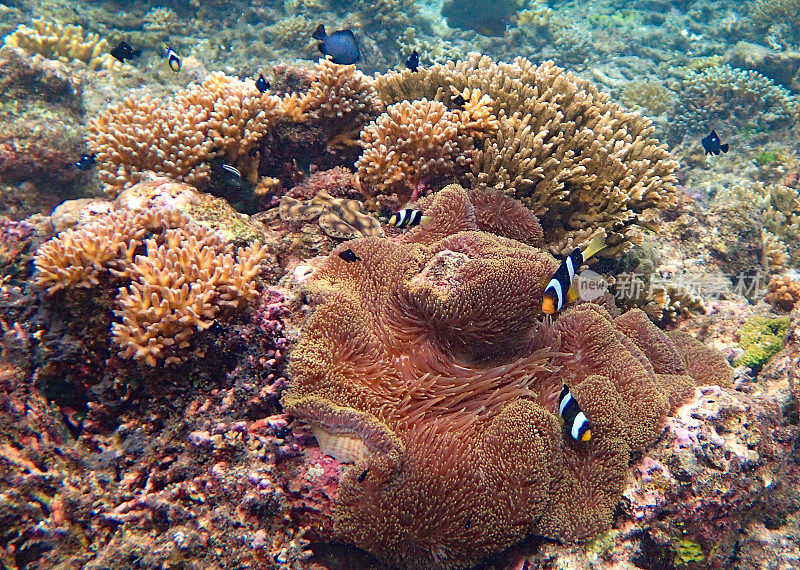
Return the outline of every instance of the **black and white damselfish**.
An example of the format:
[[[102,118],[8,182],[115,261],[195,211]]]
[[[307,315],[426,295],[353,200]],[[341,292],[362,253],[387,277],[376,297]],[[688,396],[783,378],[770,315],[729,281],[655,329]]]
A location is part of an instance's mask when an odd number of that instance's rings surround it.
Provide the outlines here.
[[[564,259],[545,288],[543,295],[542,310],[545,314],[551,315],[561,310],[567,302],[577,299],[577,294],[572,285],[575,275],[583,263],[595,254],[605,248],[605,237],[604,233],[598,233],[582,252],[578,247]]]
[[[181,70],[182,64],[179,56],[171,47],[167,46],[166,49],[166,56],[168,64],[173,71],[177,73]]]
[[[389,218],[388,223],[402,229],[413,227],[430,220],[430,217],[425,215],[419,210],[408,208],[404,208],[395,213]]]
[[[587,442],[591,439],[592,435],[591,425],[567,386],[565,384],[559,395],[559,416],[564,422],[565,427],[571,438],[576,441]]]

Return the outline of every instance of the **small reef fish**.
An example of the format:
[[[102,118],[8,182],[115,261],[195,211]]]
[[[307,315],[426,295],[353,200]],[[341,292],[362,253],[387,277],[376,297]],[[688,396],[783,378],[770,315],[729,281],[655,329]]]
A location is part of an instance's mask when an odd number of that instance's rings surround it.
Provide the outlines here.
[[[458,94],[450,100],[458,107],[463,107],[463,106],[466,102],[465,98],[460,94]]]
[[[255,85],[259,92],[264,93],[270,88],[270,82],[264,78],[263,74],[259,74],[259,78],[255,81]]]
[[[171,47],[167,46],[166,49],[166,55],[168,63],[171,69],[176,73],[180,71],[182,66],[180,57],[178,55]]]
[[[413,50],[412,52],[405,61],[405,66],[413,72],[417,71],[419,67],[419,54],[417,50]]]
[[[223,157],[218,157],[210,161],[210,181],[208,192],[216,196],[224,198],[230,202],[235,203],[241,202],[246,203],[254,199],[254,187],[241,173],[237,168],[225,162]]]
[[[93,167],[96,163],[96,154],[85,154],[81,155],[80,159],[74,163],[78,169],[83,171],[88,170]]]
[[[313,33],[312,37],[321,42],[318,46],[319,51],[330,58],[333,63],[345,65],[354,64],[361,60],[361,55],[359,47],[352,31],[348,29],[335,31],[331,35],[327,35],[323,24],[320,24]]]
[[[587,442],[591,439],[592,435],[591,426],[587,418],[580,408],[577,402],[566,385],[564,385],[559,396],[559,417],[563,420],[570,437],[576,441]]]
[[[124,64],[126,59],[132,59],[141,56],[142,52],[141,48],[134,49],[131,45],[124,41],[120,41],[110,52],[110,55]]]
[[[361,261],[361,258],[355,254],[352,249],[347,249],[342,251],[337,255],[347,263],[351,263]],[[366,476],[364,473],[364,477]]]
[[[706,154],[718,155],[721,153],[727,153],[729,149],[729,143],[721,144],[721,141],[715,130],[712,130],[709,135],[700,140]]]
[[[582,264],[598,252],[605,248],[605,235],[599,232],[590,242],[584,251],[577,248],[565,258],[546,287],[543,295],[542,310],[545,314],[551,315],[562,309],[567,300],[572,301],[577,298],[577,293],[572,285],[576,272]]]
[[[405,208],[391,215],[388,221],[388,223],[402,229],[413,227],[430,220],[430,216],[426,216],[419,210],[409,208]]]

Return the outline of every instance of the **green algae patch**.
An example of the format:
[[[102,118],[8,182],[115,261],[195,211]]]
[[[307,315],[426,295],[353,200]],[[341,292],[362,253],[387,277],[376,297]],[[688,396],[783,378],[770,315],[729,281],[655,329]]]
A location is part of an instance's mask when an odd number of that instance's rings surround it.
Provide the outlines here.
[[[681,567],[700,564],[707,559],[700,544],[691,540],[685,539],[680,539],[675,544],[675,552],[673,560],[673,564],[677,567]]]
[[[744,350],[744,354],[737,359],[735,364],[757,369],[764,365],[770,358],[782,349],[789,324],[789,317],[778,317],[774,318],[762,317],[753,317],[745,322],[741,330],[739,344]]]

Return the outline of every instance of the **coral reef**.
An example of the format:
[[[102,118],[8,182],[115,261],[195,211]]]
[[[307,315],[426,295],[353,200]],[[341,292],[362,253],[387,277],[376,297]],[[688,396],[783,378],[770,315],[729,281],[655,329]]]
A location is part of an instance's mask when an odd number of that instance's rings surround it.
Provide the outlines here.
[[[257,242],[237,249],[218,233],[195,223],[176,210],[153,208],[140,213],[129,209],[116,210],[75,229],[67,229],[39,248],[34,259],[36,284],[51,296],[63,289],[120,287],[114,302],[116,315],[122,321],[113,323],[112,336],[121,356],[154,366],[157,362],[178,363],[189,354],[190,339],[196,332],[208,329],[216,319],[234,311],[257,294],[256,278],[267,255],[267,249]]]
[[[672,109],[675,103],[676,94],[672,93],[663,83],[644,80],[639,81],[631,81],[624,86],[619,97],[620,102],[627,107],[634,110],[640,110],[649,116],[661,115]]]
[[[534,533],[564,540],[586,539],[607,527],[622,490],[630,452],[643,450],[653,441],[670,406],[682,402],[695,382],[729,384],[731,371],[723,359],[686,334],[660,332],[641,311],[631,311],[615,319],[599,305],[583,304],[566,310],[551,324],[540,322],[541,286],[552,274],[557,262],[545,252],[509,239],[464,229],[474,223],[464,190],[453,186],[434,198],[427,211],[433,220],[406,233],[400,241],[366,237],[346,243],[362,260],[349,264],[333,254],[313,275],[310,290],[320,303],[307,323],[290,364],[292,381],[281,402],[289,413],[309,423],[323,452],[353,466],[344,467],[333,514],[335,536],[405,568],[463,568]],[[586,445],[569,441],[557,419],[557,395],[566,382],[593,424],[593,439]]]
[[[678,100],[671,114],[669,134],[671,140],[678,142],[685,136],[705,135],[711,129],[718,125],[725,125],[726,129],[731,131],[748,127],[760,129],[785,128],[796,123],[800,117],[800,101],[786,89],[755,71],[735,69],[728,65],[709,67],[698,72],[690,72],[674,88],[678,95]]]
[[[77,60],[83,62],[92,70],[117,68],[122,64],[110,55],[111,47],[106,40],[95,34],[84,35],[83,29],[79,26],[50,22],[43,18],[33,19],[32,27],[22,24],[12,33],[5,37],[4,45],[21,48],[31,52],[37,53],[47,58],[65,61]]]
[[[373,85],[374,81],[356,69],[356,65],[337,65],[325,59],[320,61],[315,68],[312,82],[309,89],[302,97],[299,103],[299,109],[307,115],[309,119],[322,126],[331,141],[331,145],[355,145],[358,134],[364,126],[381,112],[382,105]]]
[[[464,174],[473,185],[482,184],[500,189],[522,200],[540,219],[550,251],[561,253],[585,241],[600,227],[609,233],[607,255],[615,255],[638,239],[634,230],[640,215],[654,208],[665,208],[675,202],[674,184],[676,164],[665,148],[651,138],[652,128],[648,119],[625,112],[589,83],[565,72],[550,62],[537,66],[522,58],[510,63],[496,63],[489,58],[471,54],[466,60],[416,71],[391,72],[376,79],[376,87],[385,104],[390,105],[403,101],[436,101],[450,108],[455,106],[454,95],[475,92],[488,96],[499,125],[495,132],[485,137],[471,153],[470,170]]]
[[[784,311],[791,311],[800,300],[800,279],[794,278],[787,274],[785,275],[775,276],[769,281],[765,300],[777,308]]]
[[[797,15],[800,11],[800,2],[796,0],[754,0],[750,14],[753,21],[769,33],[784,36],[783,40],[800,48],[800,24],[797,19]]]

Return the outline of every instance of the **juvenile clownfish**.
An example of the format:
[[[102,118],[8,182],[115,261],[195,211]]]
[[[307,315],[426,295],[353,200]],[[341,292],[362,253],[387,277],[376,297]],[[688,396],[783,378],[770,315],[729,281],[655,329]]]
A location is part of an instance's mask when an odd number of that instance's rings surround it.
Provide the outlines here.
[[[181,67],[181,61],[178,55],[171,47],[167,46],[166,51],[166,55],[168,63],[171,69],[176,73],[180,71]]]
[[[405,208],[395,213],[389,218],[388,223],[402,229],[416,226],[422,223],[426,223],[430,220],[430,216],[426,216],[419,210],[409,208]]]
[[[584,262],[598,252],[605,248],[605,236],[602,232],[594,237],[583,252],[577,248],[565,258],[554,274],[546,287],[543,295],[542,310],[545,314],[551,315],[562,309],[567,301],[574,301],[578,296],[572,285],[576,272]]]
[[[559,417],[563,420],[570,437],[576,441],[587,442],[591,439],[592,435],[591,426],[587,418],[580,408],[577,402],[565,384],[559,395]]]

